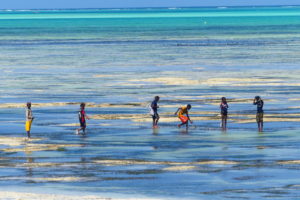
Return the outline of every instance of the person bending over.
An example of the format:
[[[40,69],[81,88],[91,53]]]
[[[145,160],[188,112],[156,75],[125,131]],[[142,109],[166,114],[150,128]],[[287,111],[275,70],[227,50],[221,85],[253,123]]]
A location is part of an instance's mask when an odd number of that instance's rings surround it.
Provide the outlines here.
[[[186,125],[187,130],[188,128],[188,122],[193,123],[190,119],[188,112],[192,107],[189,103],[188,105],[178,108],[176,112],[175,113],[181,121],[182,123],[178,125],[179,129],[182,125]]]

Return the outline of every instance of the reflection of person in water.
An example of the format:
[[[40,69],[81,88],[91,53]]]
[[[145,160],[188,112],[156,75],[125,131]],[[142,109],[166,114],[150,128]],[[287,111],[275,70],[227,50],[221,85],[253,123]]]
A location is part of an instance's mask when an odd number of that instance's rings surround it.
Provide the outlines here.
[[[25,169],[27,169],[26,172],[26,176],[31,177],[33,176],[33,168],[30,166]],[[27,163],[32,164],[30,163],[34,163],[34,158],[30,157],[27,158]]]
[[[256,105],[257,105],[257,110],[256,119],[258,126],[258,131],[261,132],[263,131],[263,119],[264,113],[263,109],[264,103],[260,96],[256,96],[254,99],[253,104]]]
[[[32,156],[32,152],[30,151],[30,147],[25,146],[25,152],[27,163],[25,163],[29,165],[26,168],[26,176],[29,177],[33,177],[33,168],[31,166],[32,163],[34,163],[34,158]]]

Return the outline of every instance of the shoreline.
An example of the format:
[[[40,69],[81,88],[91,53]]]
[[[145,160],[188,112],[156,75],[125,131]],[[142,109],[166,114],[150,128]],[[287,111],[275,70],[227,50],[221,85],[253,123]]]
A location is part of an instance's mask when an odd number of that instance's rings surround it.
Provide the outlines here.
[[[4,191],[0,191],[0,200],[21,200],[19,199],[26,200],[42,200],[40,199],[47,200],[56,200],[60,199],[67,200],[133,200],[137,199],[142,200],[157,200],[159,199],[149,198],[139,198],[141,197],[133,198],[124,198],[104,197],[93,194],[94,195],[80,195],[60,194],[54,194],[26,192],[20,192]]]

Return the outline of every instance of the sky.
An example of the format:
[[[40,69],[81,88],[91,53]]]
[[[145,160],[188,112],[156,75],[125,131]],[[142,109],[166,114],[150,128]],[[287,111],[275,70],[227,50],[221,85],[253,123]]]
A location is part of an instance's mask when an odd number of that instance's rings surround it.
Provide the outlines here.
[[[300,5],[300,0],[1,0],[0,9],[36,9],[67,8],[110,8],[147,7],[193,7],[224,6],[235,6],[274,5]]]

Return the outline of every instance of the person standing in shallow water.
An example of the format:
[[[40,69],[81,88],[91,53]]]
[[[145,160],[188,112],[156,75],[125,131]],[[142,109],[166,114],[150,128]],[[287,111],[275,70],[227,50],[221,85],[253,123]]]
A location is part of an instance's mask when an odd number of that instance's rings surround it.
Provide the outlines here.
[[[158,128],[158,122],[160,118],[159,113],[158,115],[158,111],[159,105],[158,107],[158,102],[160,99],[160,97],[159,96],[155,96],[154,100],[151,104],[151,108],[153,112],[152,113],[153,124],[153,128]]]
[[[78,113],[79,120],[80,124],[80,128],[76,130],[76,134],[79,134],[82,129],[84,135],[86,132],[85,133],[86,125],[86,119],[90,119],[89,118],[86,114],[85,109],[85,103],[81,103],[80,106],[80,111]]]
[[[26,114],[26,118],[25,129],[27,133],[27,137],[30,138],[31,136],[30,134],[32,122],[34,119],[33,114],[31,108],[31,102],[27,102]]]
[[[220,108],[221,112],[221,126],[224,131],[227,127],[227,121],[228,111],[229,105],[228,107],[227,101],[225,97],[222,97],[221,100]]]
[[[256,119],[258,126],[258,131],[261,132],[263,131],[263,119],[264,113],[263,109],[264,103],[260,96],[256,96],[254,99],[253,104],[256,105],[257,105],[257,110]]]
[[[176,116],[178,113],[178,118],[180,119],[182,123],[178,125],[179,129],[182,125],[186,125],[186,129],[188,129],[188,124],[189,120],[191,124],[193,123],[190,119],[188,112],[191,108],[192,107],[189,103],[187,106],[185,106],[178,108],[176,112],[175,113]],[[186,116],[184,115],[185,113],[186,115]]]

